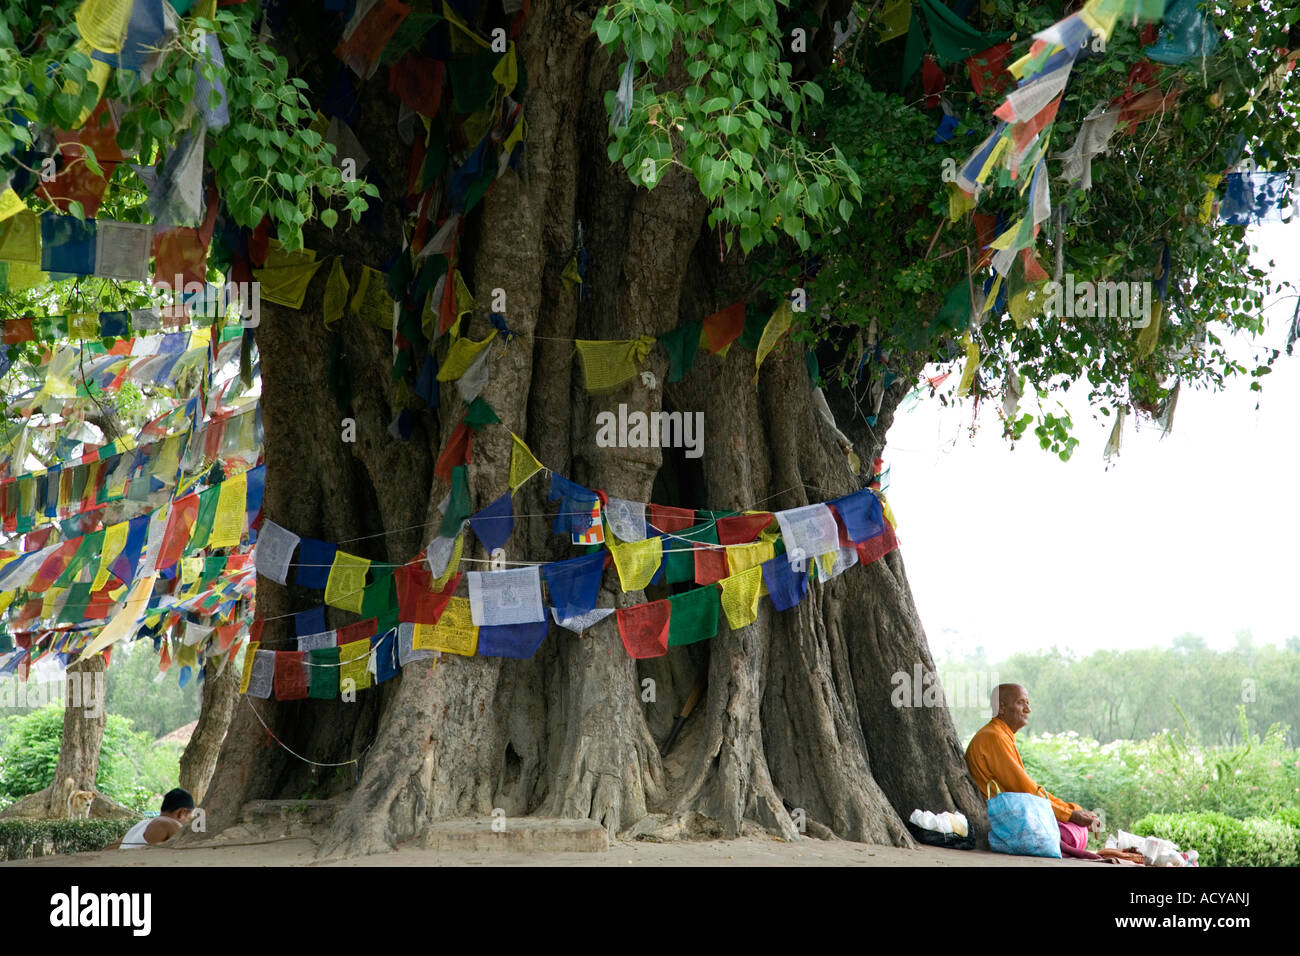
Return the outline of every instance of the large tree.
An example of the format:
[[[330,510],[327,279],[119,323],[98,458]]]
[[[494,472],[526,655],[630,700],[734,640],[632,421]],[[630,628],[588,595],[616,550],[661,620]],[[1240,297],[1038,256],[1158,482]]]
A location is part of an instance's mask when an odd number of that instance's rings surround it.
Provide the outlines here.
[[[1037,245],[1083,279],[1150,279],[1168,248],[1166,319],[1154,344],[1111,322],[1065,322],[1015,297],[982,310],[983,243],[943,182],[944,159],[958,160],[990,130],[998,95],[973,93],[961,63],[946,63],[947,106],[961,116],[956,147],[932,142],[941,113],[928,109],[919,74],[898,87],[911,40],[873,41],[884,4],[736,2],[603,4],[537,0],[522,11],[469,2],[453,4],[477,37],[436,51],[420,44],[447,8],[416,2],[398,55],[452,58],[424,151],[411,151],[425,124],[398,111],[406,68],[391,62],[357,87],[356,133],[371,161],[369,200],[347,181],[310,123],[317,108],[346,113],[335,96],[342,21],[305,2],[234,6],[193,24],[217,32],[232,124],[209,135],[209,161],[232,220],[249,230],[265,222],[285,246],[338,257],[354,290],[363,266],[415,277],[414,255],[451,213],[452,182],[512,103],[477,118],[460,110],[474,70],[465,61],[507,36],[516,60],[526,134],[521,154],[459,222],[452,261],[477,299],[460,331],[480,340],[498,312],[514,336],[490,346],[484,394],[502,422],[476,434],[468,482],[477,508],[507,487],[513,431],[549,469],[616,497],[696,508],[779,510],[825,500],[865,486],[895,411],[926,363],[968,357],[963,392],[997,395],[1006,383],[1044,395],[1086,376],[1099,403],[1163,413],[1179,383],[1214,383],[1243,368],[1204,341],[1208,324],[1229,332],[1261,329],[1259,277],[1246,273],[1242,232],[1199,217],[1206,181],[1247,154],[1267,168],[1297,154],[1292,95],[1285,81],[1288,16],[1275,9],[1216,11],[1228,34],[1212,57],[1150,75],[1129,72],[1143,58],[1137,29],[1117,25],[1105,50],[1078,63],[1054,128],[1061,149],[1097,101],[1153,90],[1161,109],[1135,116],[1096,167],[1091,191],[1056,184],[1060,220]],[[504,812],[595,819],[617,834],[641,825],[735,836],[748,821],[790,838],[801,818],[811,833],[910,846],[903,819],[915,808],[962,810],[979,830],[985,819],[944,707],[895,707],[895,675],[935,670],[898,550],[813,588],[798,609],[778,614],[765,604],[751,626],[641,662],[624,654],[612,617],[578,637],[555,627],[531,661],[446,655],[345,701],[244,701],[236,710],[207,799],[211,827],[228,825],[249,799],[345,795],[346,805],[321,853],[376,851],[416,837],[434,820]],[[264,302],[255,335],[261,358],[267,468],[265,518],[382,563],[404,564],[435,536],[448,486],[433,471],[466,406],[449,386],[435,408],[414,394],[423,355],[394,370],[395,332],[326,301],[330,267],[319,270],[300,309]],[[572,341],[661,335],[741,300],[762,316],[794,294],[809,307],[755,375],[755,355],[738,344],[671,383],[665,352],[651,350],[642,375],[611,393],[588,394]],[[618,408],[705,412],[704,457],[597,445],[596,414]],[[182,43],[123,123],[168,150],[186,118],[166,98],[198,65]],[[571,552],[550,529],[544,490],[536,479],[517,494],[510,560],[547,561]],[[289,647],[293,613],[320,603],[320,593],[259,578],[257,599],[266,647]],[[1025,38],[1063,15],[1056,5],[996,3],[972,31]],[[1043,410],[1036,428],[1042,445],[1069,457],[1068,421]],[[701,686],[700,703],[668,756],[658,752],[684,702]],[[608,574],[600,604],[626,606],[646,600]],[[1004,189],[979,201],[1013,222],[1025,199]],[[1007,434],[1018,439],[1035,417],[1007,414]],[[371,203],[369,226],[335,226]],[[429,183],[421,153],[447,156]],[[1218,145],[1241,135],[1238,156],[1224,158]]]

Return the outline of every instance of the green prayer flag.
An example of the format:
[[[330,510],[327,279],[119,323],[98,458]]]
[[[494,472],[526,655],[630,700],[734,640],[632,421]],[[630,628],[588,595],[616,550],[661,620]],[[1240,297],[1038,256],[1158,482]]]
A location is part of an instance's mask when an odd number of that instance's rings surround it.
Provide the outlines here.
[[[770,318],[770,313],[764,313],[747,305],[745,326],[738,340],[741,346],[750,351],[756,351],[761,340],[764,331]]]
[[[398,609],[394,579],[394,572],[392,568],[378,567],[372,564],[370,570],[374,578],[372,583],[364,588],[360,615],[362,619],[376,618],[377,623],[377,633],[381,635],[398,624]]]
[[[92,557],[97,558],[102,551],[104,536],[104,531],[100,530],[83,536],[81,541],[64,570],[54,582],[53,587],[64,588],[70,587],[77,574],[87,563]]]
[[[189,541],[183,552],[184,555],[189,555],[207,546],[220,496],[221,490],[219,485],[205,490],[199,494],[199,507]]]
[[[904,89],[921,64],[925,48],[925,38],[921,26],[920,20],[913,10],[909,26],[904,52],[900,85],[900,90]]]
[[[454,538],[460,534],[463,522],[468,519],[472,511],[468,486],[467,467],[461,464],[452,469],[452,486],[448,506],[439,529],[439,537]]]
[[[718,545],[717,526],[710,522],[696,525],[671,535],[665,535],[663,541],[665,580],[670,583],[695,582],[695,555],[692,542]]]
[[[497,82],[493,75],[493,71],[503,54],[488,50],[450,61],[447,65],[447,72],[451,85],[456,113],[467,115],[474,113],[486,105],[497,87]]]
[[[75,623],[82,620],[85,616],[85,612],[90,602],[92,582],[85,582],[72,585],[65,602],[57,617],[57,621],[63,623]]]
[[[464,419],[464,423],[471,428],[477,429],[489,424],[499,424],[500,420],[491,405],[481,397],[477,397],[469,406]]]
[[[972,311],[971,284],[968,277],[964,277],[949,290],[941,307],[935,318],[936,325],[943,329],[962,331],[969,326]]]
[[[811,386],[815,388],[819,385],[820,379],[820,370],[818,358],[814,350],[810,349],[805,353],[805,358],[806,366]]]
[[[204,581],[209,581],[221,575],[225,569],[227,561],[227,557],[223,555],[209,556],[204,559],[204,566],[200,577]]]
[[[667,379],[668,383],[681,381],[694,365],[703,326],[701,321],[695,321],[660,336],[659,341],[670,356],[670,367]]]
[[[716,636],[720,602],[719,591],[716,586],[708,585],[668,597],[670,612],[668,643],[669,647],[687,645],[703,640],[711,639]]]
[[[334,647],[312,649],[308,654],[308,697],[319,699],[336,699],[339,695],[339,649]]]
[[[982,33],[960,18],[939,0],[919,0],[926,20],[937,59],[941,66],[950,66],[1005,40],[1010,34],[1006,32]],[[909,30],[908,48],[910,53],[912,40]]]

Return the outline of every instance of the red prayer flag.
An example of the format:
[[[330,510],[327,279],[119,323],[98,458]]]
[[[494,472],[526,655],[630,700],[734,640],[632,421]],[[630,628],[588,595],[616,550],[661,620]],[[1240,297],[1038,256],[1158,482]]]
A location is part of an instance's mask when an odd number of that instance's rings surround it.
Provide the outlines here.
[[[376,63],[382,51],[412,8],[394,0],[383,0],[370,10],[348,38],[342,41],[335,50],[335,54],[361,78],[366,79],[373,73]]]
[[[937,108],[940,104],[939,96],[946,84],[946,78],[943,71],[931,56],[927,54],[923,62],[922,77],[924,90],[926,95],[925,109]]]
[[[1031,282],[1039,282],[1048,280],[1050,276],[1034,256],[1032,247],[1027,247],[1020,252],[1026,279]]]
[[[435,463],[435,476],[450,485],[452,478],[452,469],[471,460],[471,454],[472,434],[469,427],[462,421],[453,431],[444,449]]]
[[[745,327],[745,303],[741,301],[710,315],[702,321],[702,343],[710,354],[715,354],[740,336]]]
[[[1012,43],[1002,43],[969,57],[965,60],[970,76],[972,87],[977,95],[983,95],[986,89],[994,95],[1000,95],[1010,82],[1012,78],[1005,68],[1005,61],[1012,49]]]
[[[79,536],[64,542],[49,555],[44,561],[31,582],[28,589],[36,594],[47,590],[64,571],[73,555],[83,542]]]
[[[362,640],[367,640],[375,635],[377,631],[377,618],[371,618],[337,629],[336,634],[336,642],[338,646]]]
[[[620,636],[629,655],[635,659],[642,659],[660,657],[667,654],[671,605],[666,599],[619,609],[616,613]]]
[[[870,564],[897,548],[898,544],[894,530],[887,519],[884,523],[885,529],[882,534],[863,542],[856,543],[854,546],[858,553],[860,564]]]
[[[725,545],[743,544],[755,541],[759,535],[773,520],[773,513],[750,514],[718,519],[716,524],[719,543]]]
[[[441,96],[445,68],[443,62],[419,56],[414,53],[408,53],[389,69],[389,91],[412,110],[431,118],[437,113]]]
[[[674,533],[682,531],[695,524],[695,510],[653,504],[648,505],[650,525],[659,533]]]
[[[720,548],[716,549],[696,543],[694,547],[695,575],[695,582],[700,585],[706,585],[713,584],[729,575],[726,549]]]
[[[29,317],[6,320],[3,324],[3,343],[8,346],[34,340],[33,320]]]
[[[402,622],[425,624],[436,624],[457,587],[461,577],[460,573],[453,574],[441,590],[432,590],[432,573],[426,568],[407,565],[395,569],[394,576],[399,606],[399,618]]]
[[[304,662],[305,652],[297,651],[275,651],[273,681],[273,692],[276,700],[292,700],[305,699],[308,695],[308,681],[306,667]]]
[[[198,513],[199,501],[197,494],[192,493],[175,500],[165,531],[156,566],[157,570],[161,571],[174,565],[182,556]]]

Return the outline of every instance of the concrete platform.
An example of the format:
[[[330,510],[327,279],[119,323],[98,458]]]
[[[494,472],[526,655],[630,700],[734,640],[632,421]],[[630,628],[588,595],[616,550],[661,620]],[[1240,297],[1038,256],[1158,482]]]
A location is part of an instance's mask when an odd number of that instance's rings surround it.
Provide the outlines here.
[[[500,819],[494,831],[492,819],[455,820],[431,825],[419,843],[426,849],[473,852],[486,851],[542,852],[605,852],[609,846],[608,836],[604,828],[595,821],[551,818],[521,817]]]

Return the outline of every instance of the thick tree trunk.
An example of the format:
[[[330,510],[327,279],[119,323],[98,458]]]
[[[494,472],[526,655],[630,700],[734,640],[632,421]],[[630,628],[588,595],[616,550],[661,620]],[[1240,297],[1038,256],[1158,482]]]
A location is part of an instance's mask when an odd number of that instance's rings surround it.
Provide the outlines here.
[[[215,769],[218,757],[238,699],[239,672],[229,660],[221,668],[215,661],[207,661],[202,694],[201,711],[194,732],[179,760],[179,786],[189,791],[198,806],[203,800]]]
[[[641,829],[736,836],[748,822],[792,839],[802,818],[817,835],[911,846],[902,818],[915,808],[960,810],[982,828],[985,810],[966,773],[950,717],[944,708],[894,708],[892,675],[933,666],[899,553],[864,568],[851,568],[783,615],[765,605],[756,624],[733,633],[722,617],[716,639],[640,663],[626,656],[612,616],[580,637],[554,627],[532,661],[446,656],[435,665],[415,665],[351,703],[254,701],[236,710],[207,803],[211,828],[227,826],[247,799],[348,793],[348,802],[321,854],[375,852],[414,837],[439,818],[507,813],[594,819],[615,835]],[[571,340],[660,334],[741,298],[736,260],[721,261],[696,184],[674,169],[651,191],[637,190],[606,159],[607,122],[602,102],[619,69],[591,38],[589,17],[544,0],[534,4],[519,46],[532,85],[524,104],[529,133],[523,172],[498,179],[467,227],[459,264],[480,303],[468,334],[485,335],[491,289],[505,289],[513,343],[492,346],[486,399],[548,467],[613,496],[694,507],[782,509],[819,501],[861,488],[830,428],[814,410],[802,352],[787,343],[767,359],[755,390],[753,354],[735,345],[724,360],[703,356],[683,382],[665,386],[666,361],[656,350],[644,367],[654,374],[608,395],[586,395]],[[326,382],[332,340],[319,317],[322,270],[301,313],[264,305],[257,335],[262,361],[267,478],[264,514],[297,533],[331,540],[372,559],[405,562],[433,536],[445,487],[432,476],[433,460],[464,409],[453,388],[404,444],[385,432],[398,407],[384,370],[392,363],[388,336],[347,317],[340,323],[348,363],[355,373],[356,444],[344,444]],[[595,446],[595,414],[624,403],[632,410],[704,411],[707,433],[703,458]],[[475,441],[470,476],[476,509],[497,498],[506,483],[511,441],[505,428],[486,428]],[[319,602],[319,596],[258,578],[258,599],[268,647],[289,647],[290,613]],[[509,560],[553,560],[569,553],[544,518],[519,517],[507,548]],[[580,226],[592,259],[582,299],[559,276],[572,256]],[[892,392],[875,433],[846,428],[863,463],[874,460],[899,392]],[[698,681],[707,689],[667,759],[658,752],[681,705]],[[513,500],[520,517],[546,512],[544,480],[535,477]],[[626,606],[647,598],[618,590],[611,572],[600,604]],[[386,181],[401,180],[402,153],[377,149]],[[370,249],[368,238],[348,254],[379,267],[393,249]],[[655,680],[655,701],[640,700],[645,677]],[[285,745],[271,742],[262,720]]]

